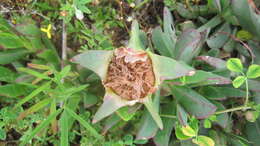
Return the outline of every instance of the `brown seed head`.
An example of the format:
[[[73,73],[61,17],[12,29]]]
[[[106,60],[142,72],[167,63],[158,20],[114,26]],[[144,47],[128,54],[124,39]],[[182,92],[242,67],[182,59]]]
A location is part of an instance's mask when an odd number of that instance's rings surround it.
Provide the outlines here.
[[[104,81],[105,86],[110,88],[117,94],[123,98],[129,100],[134,100],[138,99],[143,98],[149,94],[154,88],[155,82],[155,78],[152,65],[152,61],[151,60],[145,51],[138,51],[128,48],[120,48],[116,49],[113,57],[108,69],[108,72],[107,77],[105,83]]]

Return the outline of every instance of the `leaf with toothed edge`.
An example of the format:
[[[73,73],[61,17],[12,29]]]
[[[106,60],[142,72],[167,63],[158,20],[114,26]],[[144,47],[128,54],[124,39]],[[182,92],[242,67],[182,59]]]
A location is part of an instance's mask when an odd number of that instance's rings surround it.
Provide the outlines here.
[[[89,50],[91,51],[87,51],[72,58],[72,62],[80,64],[80,65],[89,69],[93,71],[97,74],[98,74],[101,79],[103,80],[105,79],[108,67],[108,66],[113,55],[113,51],[95,50]]]

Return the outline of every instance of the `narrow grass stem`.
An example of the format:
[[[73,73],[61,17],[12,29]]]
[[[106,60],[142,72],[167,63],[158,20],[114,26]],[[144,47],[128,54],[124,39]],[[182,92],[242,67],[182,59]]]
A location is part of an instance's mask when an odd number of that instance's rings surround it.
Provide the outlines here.
[[[248,79],[246,79],[246,84],[245,82],[246,86],[246,99],[244,105],[246,107],[248,103],[249,95],[249,90],[248,83]]]
[[[221,114],[225,113],[232,112],[240,110],[245,110],[250,109],[253,107],[245,106],[241,106],[233,108],[220,111],[214,113],[217,114]]]
[[[173,115],[170,115],[160,114],[161,117],[170,118],[176,119],[177,117]]]

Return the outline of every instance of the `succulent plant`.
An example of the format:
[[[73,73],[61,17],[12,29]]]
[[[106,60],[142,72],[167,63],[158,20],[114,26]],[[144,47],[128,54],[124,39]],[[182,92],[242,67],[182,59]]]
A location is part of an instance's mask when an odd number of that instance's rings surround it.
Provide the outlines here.
[[[175,79],[184,76],[189,76],[195,73],[194,69],[186,64],[164,56],[157,55],[146,49],[145,51],[145,46],[143,42],[144,35],[139,29],[138,21],[134,21],[132,25],[131,37],[128,46],[124,47],[121,47],[111,51],[99,50],[90,50],[76,56],[71,60],[74,62],[95,72],[100,78],[105,88],[106,93],[105,94],[103,103],[93,118],[93,123],[97,122],[113,113],[123,106],[131,106],[137,103],[144,104],[160,129],[162,129],[163,125],[160,116],[153,106],[151,96],[155,91],[159,89],[159,85],[165,80]]]

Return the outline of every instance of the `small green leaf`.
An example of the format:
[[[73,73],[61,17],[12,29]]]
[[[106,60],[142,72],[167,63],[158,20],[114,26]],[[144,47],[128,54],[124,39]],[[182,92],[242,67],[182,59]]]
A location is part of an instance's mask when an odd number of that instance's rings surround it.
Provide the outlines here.
[[[211,128],[212,125],[210,120],[209,119],[205,119],[203,124],[204,126],[204,128]]]
[[[254,65],[250,65],[247,72],[247,77],[250,78],[256,78],[260,77],[260,65],[252,64]]]
[[[246,78],[245,76],[239,76],[235,78],[232,82],[233,86],[236,88],[238,88],[245,82]]]
[[[241,40],[249,40],[253,38],[253,35],[249,32],[245,30],[241,30],[237,32],[236,37]]]
[[[227,63],[227,67],[230,71],[237,72],[243,72],[243,66],[240,60],[241,59],[236,58],[232,58],[228,60]]]
[[[208,119],[211,121],[217,121],[217,116],[215,115],[211,115]]]
[[[186,126],[181,127],[181,131],[182,131],[184,135],[192,137],[196,136],[196,134],[197,134],[195,130],[193,129],[188,125]]]
[[[196,138],[192,139],[192,142],[200,146],[214,146],[215,144],[215,143],[210,137],[199,135],[201,136],[199,136]]]
[[[185,134],[183,133],[181,127],[177,126],[175,129],[175,133],[176,137],[180,140],[186,140],[190,138],[192,137],[190,136],[183,135]]]
[[[101,139],[104,137],[98,133],[91,125],[91,124],[86,121],[81,117],[79,116],[73,111],[68,108],[65,108],[66,112],[67,110],[68,115],[72,116],[74,119],[75,119],[83,126],[89,131],[89,133],[96,137],[96,138]]]
[[[0,140],[5,140],[6,138],[6,133],[4,129],[2,128],[0,128]]]
[[[129,111],[129,107],[124,107],[120,108],[118,111],[117,109],[117,114],[125,121],[129,121],[131,118],[132,120],[132,118],[135,114],[135,112],[131,112]]]
[[[63,110],[61,109],[58,110],[50,115],[49,115],[47,119],[45,120],[31,132],[30,133],[27,137],[24,137],[26,138],[22,141],[21,146],[23,146],[29,143],[30,140],[39,132],[43,129],[47,127],[50,122],[51,124],[51,121]]]

